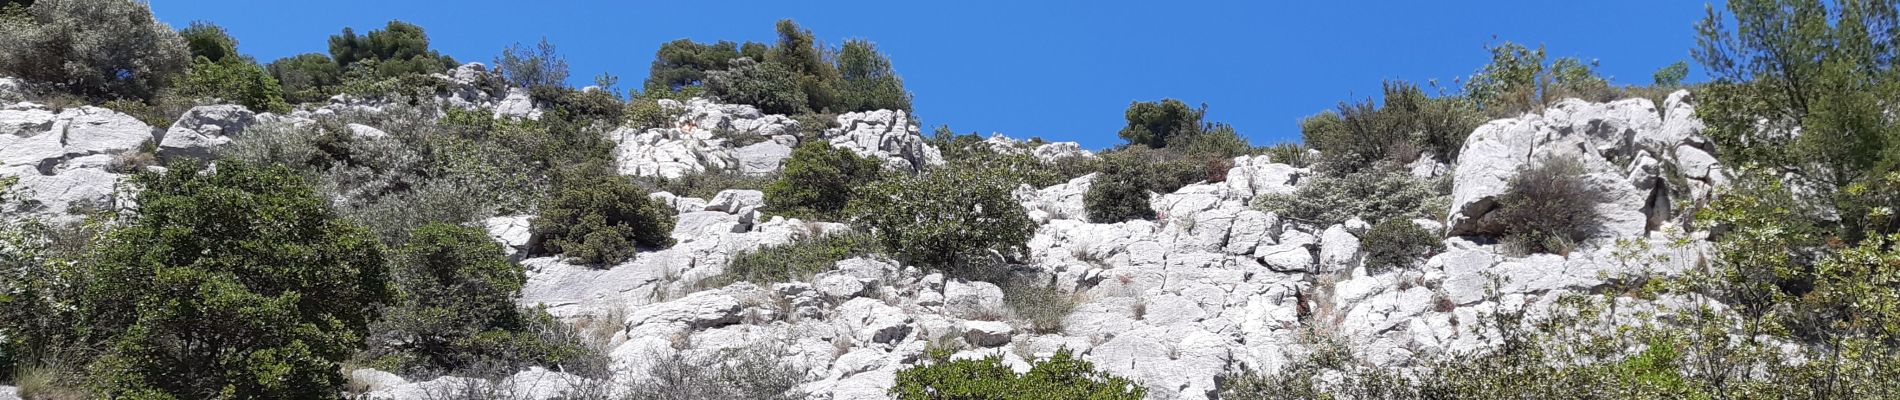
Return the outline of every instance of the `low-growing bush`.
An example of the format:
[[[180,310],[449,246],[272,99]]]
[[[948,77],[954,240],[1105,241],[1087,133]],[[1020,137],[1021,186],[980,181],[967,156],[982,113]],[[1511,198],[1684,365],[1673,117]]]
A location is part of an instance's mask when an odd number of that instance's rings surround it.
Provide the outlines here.
[[[1019,319],[1028,321],[1033,332],[1048,334],[1060,332],[1064,328],[1063,321],[1073,310],[1077,302],[1075,294],[1064,292],[1047,284],[1022,278],[1013,278],[1004,281],[1000,286],[1004,296],[1004,301]]]
[[[788,215],[818,218],[833,218],[846,207],[856,189],[879,179],[886,174],[881,160],[860,156],[848,149],[831,147],[827,142],[814,141],[800,145],[785,162],[777,180],[766,186],[764,192],[766,203],[776,212]]]
[[[1026,185],[1036,188],[1041,188],[1064,183],[1074,178],[1096,172],[1101,168],[1101,158],[1076,156],[1045,161],[1030,154],[1035,145],[1042,144],[1038,138],[1019,144],[1018,151],[997,149],[983,137],[973,133],[957,134],[947,126],[939,126],[929,140],[941,152],[946,163],[942,168],[959,169],[990,169],[999,173],[1011,186]]]
[[[1430,200],[1440,195],[1429,182],[1417,180],[1405,172],[1389,170],[1373,170],[1339,176],[1321,175],[1311,178],[1292,194],[1260,196],[1256,201],[1256,208],[1277,213],[1280,217],[1320,227],[1338,224],[1355,217],[1370,220],[1409,219],[1431,216]]]
[[[1164,99],[1156,102],[1132,102],[1125,112],[1126,125],[1119,131],[1119,136],[1131,144],[1145,145],[1152,148],[1160,148],[1168,146],[1174,137],[1198,134],[1202,129],[1202,120],[1207,107],[1194,108],[1181,101],[1173,99]]]
[[[1596,234],[1602,227],[1601,217],[1595,206],[1609,200],[1608,194],[1588,180],[1584,166],[1574,158],[1561,157],[1544,160],[1521,171],[1511,179],[1504,193],[1498,199],[1498,208],[1485,216],[1491,226],[1496,226],[1506,242],[1517,246],[1527,253],[1566,253],[1578,244]]]
[[[284,112],[290,110],[277,81],[260,66],[242,59],[228,59],[224,61],[212,61],[201,58],[193,63],[188,73],[177,83],[176,90],[179,95],[193,99],[213,99],[239,104],[257,112]]]
[[[995,271],[987,270],[995,252],[1006,256],[1021,252],[1035,227],[1011,192],[993,172],[938,169],[916,176],[901,176],[870,184],[851,200],[846,212],[858,226],[871,229],[886,249],[906,264],[935,268],[957,277],[992,277]]]
[[[1364,264],[1368,271],[1374,273],[1399,268],[1409,268],[1442,249],[1442,242],[1438,236],[1408,219],[1394,218],[1385,220],[1372,226],[1361,240],[1365,257]]]
[[[615,263],[631,258],[641,247],[653,248],[669,246],[674,242],[669,236],[674,224],[674,210],[662,203],[647,197],[648,191],[630,179],[603,168],[592,173],[582,172],[557,185],[554,193],[540,209],[541,214],[532,221],[532,230],[544,239],[543,246],[546,252],[563,254],[571,259],[590,264]]]
[[[833,269],[837,261],[873,254],[880,251],[878,242],[871,235],[856,233],[842,233],[813,238],[801,238],[791,243],[744,252],[734,256],[725,270],[725,275],[716,284],[744,281],[765,285],[809,278],[819,273]]]
[[[1144,398],[1147,390],[1131,380],[1097,370],[1092,363],[1075,357],[1068,349],[1062,349],[1048,359],[1033,360],[1029,372],[1019,374],[1003,363],[1000,356],[972,359],[950,360],[948,351],[936,349],[929,353],[930,361],[897,372],[896,383],[890,392],[899,400],[954,399],[1066,399],[1135,400]]]
[[[800,77],[797,73],[776,62],[759,62],[748,59],[736,59],[729,69],[709,73],[706,82],[707,92],[723,102],[752,105],[767,113],[776,114],[797,114],[810,112],[807,95],[800,87]]]
[[[782,361],[785,350],[765,345],[757,345],[747,348],[729,349],[701,355],[678,353],[655,359],[646,371],[650,379],[632,382],[620,398],[654,400],[718,400],[735,399],[790,400],[806,398],[805,394],[796,390],[798,386],[808,379],[799,368]]]
[[[1465,137],[1483,122],[1475,107],[1463,98],[1454,96],[1430,96],[1417,86],[1406,82],[1399,81],[1385,83],[1383,104],[1376,104],[1371,100],[1340,104],[1337,111],[1329,111],[1300,121],[1305,144],[1321,151],[1328,170],[1350,173],[1374,167],[1383,162],[1402,164],[1409,163],[1428,151],[1443,162],[1455,159]]]

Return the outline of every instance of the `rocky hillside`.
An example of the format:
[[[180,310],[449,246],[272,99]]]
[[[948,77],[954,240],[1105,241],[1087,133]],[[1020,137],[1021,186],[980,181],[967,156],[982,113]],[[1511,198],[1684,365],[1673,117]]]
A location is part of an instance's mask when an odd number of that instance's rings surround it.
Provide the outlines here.
[[[773,215],[759,190],[725,190],[707,199],[653,192],[678,215],[670,236],[678,243],[609,267],[569,264],[558,255],[529,257],[531,215],[494,217],[483,224],[529,274],[518,302],[604,334],[613,372],[610,378],[585,378],[536,368],[499,383],[533,386],[531,398],[558,399],[565,385],[584,386],[597,379],[646,381],[655,361],[768,348],[805,378],[798,388],[816,398],[886,399],[897,371],[919,362],[931,346],[954,346],[957,359],[996,356],[1018,368],[1067,348],[1106,371],[1141,383],[1153,398],[1206,398],[1217,391],[1217,377],[1235,370],[1273,371],[1310,352],[1310,332],[1338,334],[1364,361],[1383,366],[1405,366],[1426,354],[1468,352],[1497,344],[1478,322],[1487,314],[1521,310],[1534,316],[1567,294],[1593,294],[1625,274],[1677,274],[1708,255],[1705,241],[1680,242],[1686,218],[1674,205],[1700,203],[1727,180],[1694,116],[1693,95],[1683,90],[1659,106],[1641,98],[1599,103],[1568,99],[1540,113],[1493,121],[1472,132],[1454,166],[1413,165],[1416,180],[1451,179],[1451,201],[1442,218],[1411,221],[1444,237],[1444,250],[1414,269],[1370,271],[1360,264],[1369,223],[1358,218],[1322,227],[1251,207],[1256,196],[1295,193],[1313,172],[1260,155],[1235,158],[1223,181],[1194,183],[1150,198],[1158,219],[1092,224],[1082,202],[1095,175],[1079,176],[1057,186],[1017,188],[1015,197],[1037,225],[1026,256],[1010,266],[1010,274],[1049,284],[1072,306],[1053,323],[1031,320],[995,283],[958,279],[875,255],[837,261],[834,269],[787,283],[708,285],[740,253],[854,230],[846,224]],[[138,148],[156,144],[159,158],[206,157],[231,140],[275,124],[311,124],[326,114],[379,111],[377,104],[338,97],[325,106],[282,114],[256,113],[236,105],[199,106],[161,130],[120,113],[96,107],[55,108],[30,102],[10,103],[0,110],[6,176],[20,177],[19,189],[36,207],[19,212],[70,219],[82,208],[111,205]],[[674,178],[711,169],[762,175],[776,173],[799,141],[797,121],[747,106],[695,100],[659,102],[678,113],[665,127],[612,130],[617,171],[628,175]],[[1486,238],[1465,236],[1479,231],[1513,175],[1537,160],[1564,156],[1583,160],[1589,183],[1612,195],[1594,207],[1607,218],[1604,229],[1571,254],[1514,254]],[[904,111],[845,113],[817,139],[905,171],[945,163]],[[420,398],[467,382],[452,376],[412,382],[386,372],[364,369],[351,372],[373,397]],[[470,88],[439,100],[455,107],[494,110],[496,116],[535,118],[540,112],[506,96],[496,101]],[[1070,142],[1023,146],[999,135],[988,142],[1046,159],[1095,156]],[[1623,299],[1619,313],[1683,306],[1681,298]],[[1656,262],[1634,264],[1619,242],[1647,242]],[[483,69],[473,63],[436,79],[464,85]],[[373,140],[386,135],[379,126],[349,125],[352,134]],[[730,138],[761,137],[741,146]]]
[[[637,89],[603,73],[589,88],[569,87],[567,64],[550,42],[505,47],[492,65],[460,62],[431,48],[422,27],[395,20],[364,35],[345,27],[319,52],[259,63],[217,24],[162,25],[145,3],[127,0],[0,1],[0,400],[331,398],[368,399],[1151,399],[1900,398],[1900,190],[1896,55],[1894,4],[1801,7],[1735,1],[1699,25],[1696,56],[1713,81],[1685,84],[1686,62],[1658,70],[1653,86],[1616,86],[1588,63],[1505,41],[1457,90],[1388,81],[1377,99],[1345,103],[1299,121],[1300,142],[1263,146],[1180,99],[1131,102],[1113,148],[964,132],[920,121],[890,60],[864,39],[829,45],[788,19],[775,25],[776,42],[665,42]]]

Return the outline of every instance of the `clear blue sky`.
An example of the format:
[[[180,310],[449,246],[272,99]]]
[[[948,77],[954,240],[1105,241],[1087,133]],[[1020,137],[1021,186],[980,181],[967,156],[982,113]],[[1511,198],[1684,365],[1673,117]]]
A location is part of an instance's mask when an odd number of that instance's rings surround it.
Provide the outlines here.
[[[856,37],[874,41],[888,55],[914,95],[917,115],[927,125],[948,124],[956,130],[1078,141],[1093,149],[1115,145],[1124,109],[1132,101],[1170,97],[1210,105],[1209,119],[1231,123],[1257,145],[1298,140],[1297,120],[1350,99],[1376,95],[1382,79],[1439,80],[1443,86],[1481,66],[1488,57],[1482,46],[1500,40],[1547,45],[1552,55],[1601,60],[1602,71],[1621,83],[1648,83],[1654,69],[1689,57],[1694,22],[1701,17],[1705,3],[1693,0],[1200,2],[1196,1],[850,1],[497,1],[335,0],[312,2],[263,2],[252,0],[151,0],[160,20],[181,27],[194,19],[219,23],[241,41],[240,49],[264,61],[303,52],[326,52],[325,39],[347,25],[362,33],[395,18],[424,26],[436,48],[463,61],[488,62],[507,44],[548,38],[570,62],[574,86],[587,86],[596,73],[620,75],[623,87],[634,87],[645,77],[657,45],[674,39],[771,41],[774,21],[791,17],[829,44]]]

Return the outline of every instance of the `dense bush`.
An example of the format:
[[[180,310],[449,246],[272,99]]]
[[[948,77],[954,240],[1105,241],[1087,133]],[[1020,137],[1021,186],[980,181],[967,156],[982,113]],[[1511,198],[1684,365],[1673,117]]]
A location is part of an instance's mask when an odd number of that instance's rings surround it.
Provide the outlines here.
[[[1405,172],[1389,170],[1373,170],[1339,176],[1321,175],[1310,178],[1292,194],[1259,196],[1255,201],[1257,207],[1266,211],[1275,212],[1282,218],[1322,227],[1341,223],[1354,217],[1378,221],[1393,219],[1431,218],[1438,210],[1430,206],[1432,199],[1442,195],[1428,182],[1417,180]]]
[[[191,163],[173,165],[170,173],[139,176],[138,213],[103,239],[95,255],[85,263],[85,281],[74,318],[86,343],[96,343],[102,355],[88,366],[99,395],[110,397],[177,397],[298,398],[333,397],[343,382],[337,363],[362,344],[362,332],[391,295],[381,247],[366,230],[337,217],[309,186],[288,169],[224,162],[211,172]]]
[[[1445,162],[1456,158],[1465,137],[1483,122],[1473,106],[1462,98],[1447,96],[1431,97],[1416,85],[1404,82],[1387,82],[1384,87],[1384,103],[1378,106],[1370,100],[1353,103],[1341,103],[1336,112],[1331,111],[1301,120],[1303,143],[1323,152],[1323,161],[1328,170],[1350,173],[1374,167],[1380,162],[1409,163],[1428,151]]]
[[[683,40],[665,43],[655,56],[642,98],[681,98],[696,95],[701,90],[725,102],[753,105],[768,113],[794,115],[816,113],[840,113],[881,109],[910,110],[910,96],[891,67],[891,62],[868,41],[848,40],[840,48],[822,48],[812,33],[790,20],[781,20],[775,26],[777,40],[771,45],[748,42],[742,45],[727,41],[705,44]]]
[[[1498,208],[1485,216],[1491,225],[1497,226],[1506,241],[1519,246],[1526,252],[1566,253],[1577,244],[1598,233],[1602,226],[1596,206],[1609,200],[1608,194],[1590,182],[1581,163],[1572,158],[1553,158],[1544,160],[1521,171],[1511,179],[1505,191],[1498,199]]]
[[[1151,219],[1157,216],[1149,204],[1150,193],[1170,193],[1184,186],[1209,178],[1215,173],[1224,174],[1229,166],[1206,164],[1203,159],[1184,156],[1172,149],[1150,149],[1143,146],[1131,146],[1103,154],[1100,172],[1094,179],[1084,198],[1084,205],[1091,221],[1098,223],[1110,223],[1138,219]]]
[[[1894,120],[1891,101],[1900,87],[1900,74],[1891,61],[1899,52],[1890,40],[1895,19],[1891,4],[1845,2],[1834,8],[1818,3],[1761,0],[1727,2],[1728,13],[1712,12],[1697,24],[1697,47],[1691,53],[1715,81],[1696,92],[1696,115],[1709,126],[1707,132],[1727,166],[1786,171],[1785,179],[1800,190],[1814,191],[1813,201],[1825,202],[1841,218],[1839,235],[1850,242],[1865,237],[1900,231],[1900,219],[1869,220],[1870,211],[1900,207],[1900,200],[1883,195],[1894,191],[1883,182],[1900,155],[1894,132],[1900,132],[1900,121]]]
[[[901,400],[950,399],[1103,399],[1142,399],[1147,390],[1131,380],[1096,370],[1092,363],[1075,357],[1068,349],[1062,349],[1051,358],[1032,361],[1029,372],[1019,374],[1003,363],[1000,355],[977,359],[950,360],[946,351],[932,351],[930,363],[898,371],[891,393]]]
[[[393,78],[408,75],[436,73],[457,66],[455,60],[430,48],[430,42],[424,30],[420,26],[393,19],[381,29],[373,30],[364,35],[356,35],[352,28],[345,27],[340,34],[329,37],[329,52],[334,62],[341,68],[347,68],[358,62],[376,60],[376,75],[383,78]]]
[[[1199,133],[1202,128],[1202,121],[1207,107],[1193,108],[1178,100],[1172,99],[1165,99],[1155,102],[1132,102],[1125,112],[1126,125],[1118,135],[1131,144],[1145,145],[1152,148],[1160,148],[1168,146],[1171,138]]]
[[[481,229],[436,223],[417,228],[391,264],[400,299],[396,306],[384,311],[381,320],[371,326],[370,347],[361,356],[369,365],[413,376],[432,376],[445,373],[478,371],[494,368],[515,371],[531,366],[582,366],[591,351],[577,342],[560,340],[552,331],[562,329],[537,310],[517,309],[515,299],[526,279],[524,272],[504,258],[501,247]]]
[[[847,206],[854,190],[877,180],[886,174],[881,160],[860,156],[848,149],[831,147],[827,142],[814,141],[799,146],[785,162],[778,179],[764,188],[765,202],[776,212],[788,215],[830,219],[836,217]]]
[[[308,53],[295,56],[282,58],[268,64],[267,69],[271,76],[279,82],[283,89],[286,102],[297,104],[322,101],[330,97],[337,91],[336,87],[341,84],[343,70],[329,56],[319,53]]]
[[[193,22],[188,28],[180,32],[188,44],[194,60],[188,72],[175,87],[179,95],[193,99],[218,99],[239,104],[258,112],[283,112],[288,111],[279,83],[251,58],[240,54],[236,48],[238,41],[230,37],[222,27],[204,22]]]
[[[725,102],[752,105],[767,113],[778,114],[795,114],[811,112],[807,93],[801,90],[799,75],[777,63],[768,62],[762,63],[738,58],[729,69],[709,73],[705,83],[707,92]]]
[[[631,258],[642,247],[653,248],[669,246],[674,242],[670,237],[674,222],[674,210],[662,203],[647,197],[648,191],[628,178],[605,170],[579,173],[558,185],[548,201],[540,207],[541,214],[532,221],[532,230],[544,240],[545,251],[552,253],[561,253],[571,259],[590,264],[615,263]]]
[[[739,44],[724,40],[713,44],[696,43],[688,39],[679,39],[662,45],[656,53],[643,89],[648,94],[665,93],[693,89],[706,83],[711,72],[729,69],[733,60],[743,57],[759,63],[764,60],[766,45],[749,42],[745,44],[746,52],[742,55]]]
[[[1438,235],[1428,231],[1409,219],[1394,218],[1385,220],[1372,226],[1361,239],[1362,249],[1365,253],[1364,264],[1367,270],[1375,273],[1392,269],[1412,267],[1443,248],[1442,243]]]
[[[502,53],[494,60],[495,69],[511,86],[532,89],[555,87],[563,87],[569,72],[566,60],[557,54],[553,45],[545,37],[533,48],[528,48],[517,43],[503,49]]]
[[[953,276],[976,278],[992,278],[998,271],[991,270],[992,251],[1007,255],[1020,252],[1035,228],[1022,207],[993,171],[936,170],[917,176],[901,176],[867,185],[847,205],[847,213],[857,226],[871,229],[885,248],[907,264],[940,269]]]
[[[289,110],[278,82],[260,66],[242,59],[232,59],[216,62],[201,58],[193,63],[189,71],[177,85],[177,94],[194,99],[217,99],[242,105],[257,112],[284,112]]]
[[[819,273],[831,270],[837,261],[876,253],[881,250],[874,236],[856,233],[844,233],[815,237],[805,237],[784,245],[770,246],[738,254],[734,256],[725,270],[725,275],[721,282],[747,281],[763,285],[807,279]]]
[[[186,70],[191,58],[186,41],[170,27],[155,20],[147,4],[131,0],[45,0],[32,3],[21,18],[0,18],[0,73],[93,99],[151,99]]]
[[[835,55],[839,77],[839,110],[911,110],[911,96],[904,88],[901,78],[896,75],[888,58],[877,50],[875,44],[862,40],[847,40]]]

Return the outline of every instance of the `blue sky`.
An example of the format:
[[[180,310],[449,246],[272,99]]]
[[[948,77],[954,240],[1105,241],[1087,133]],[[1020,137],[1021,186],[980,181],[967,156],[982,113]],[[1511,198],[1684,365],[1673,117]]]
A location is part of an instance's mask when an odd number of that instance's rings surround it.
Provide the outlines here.
[[[160,20],[181,27],[194,19],[219,23],[241,41],[240,49],[264,61],[300,53],[326,51],[325,39],[347,25],[362,33],[395,18],[424,26],[436,48],[461,60],[488,62],[507,44],[548,38],[570,62],[574,86],[587,86],[596,73],[620,75],[623,88],[639,85],[659,44],[675,39],[771,41],[775,20],[792,17],[829,44],[856,37],[873,41],[888,55],[914,95],[917,117],[928,125],[949,124],[955,131],[1077,141],[1092,149],[1117,145],[1123,110],[1131,101],[1170,98],[1209,105],[1209,119],[1230,123],[1257,145],[1298,140],[1297,120],[1336,105],[1339,101],[1376,95],[1383,79],[1437,80],[1448,87],[1487,61],[1483,45],[1503,40],[1546,45],[1553,55],[1601,60],[1602,71],[1620,83],[1648,83],[1655,69],[1690,56],[1694,22],[1703,15],[1704,2],[1689,0],[1501,1],[1307,1],[1301,2],[1005,1],[883,2],[747,1],[499,1],[333,0],[317,2],[261,2],[253,0],[151,0]]]

